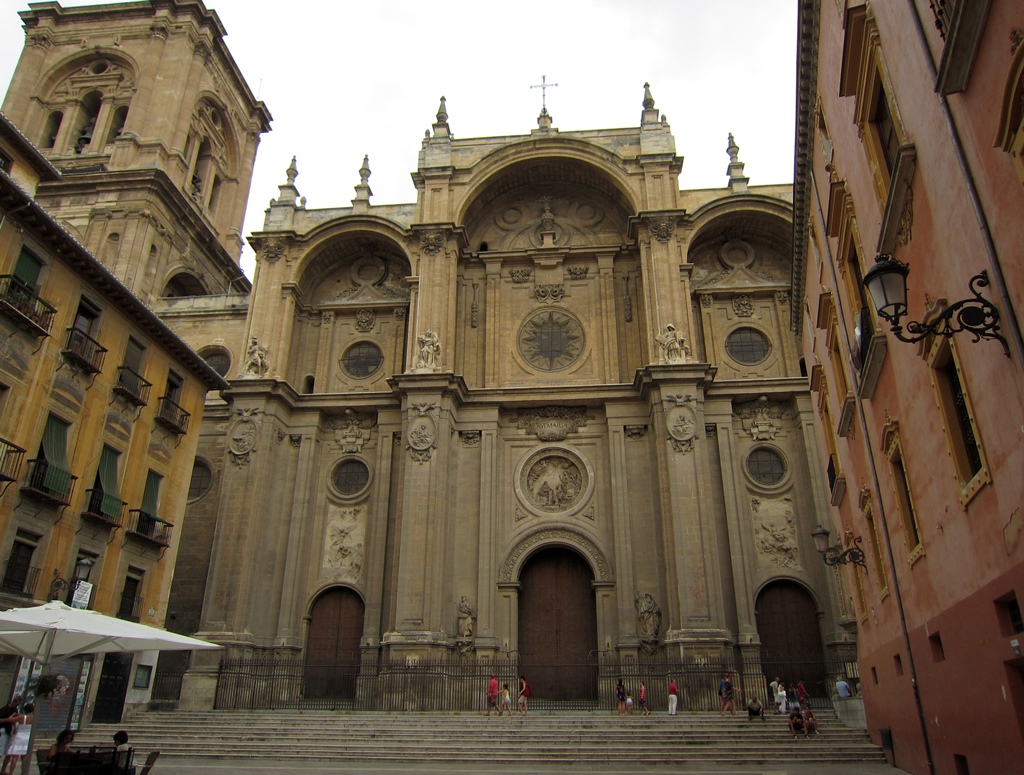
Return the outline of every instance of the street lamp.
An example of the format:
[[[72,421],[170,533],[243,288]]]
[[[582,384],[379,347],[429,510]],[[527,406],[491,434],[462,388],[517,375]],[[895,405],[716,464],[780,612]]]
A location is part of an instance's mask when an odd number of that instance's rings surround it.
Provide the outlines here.
[[[817,551],[821,554],[826,565],[833,566],[843,564],[854,563],[866,571],[865,554],[860,545],[862,538],[858,536],[852,540],[854,545],[841,552],[841,545],[829,546],[830,531],[819,523],[815,530],[811,532]]]
[[[966,331],[973,335],[975,343],[983,338],[997,340],[1002,343],[1005,355],[1010,358],[1008,345],[1004,337],[999,333],[999,311],[992,303],[983,297],[978,289],[989,286],[987,271],[983,271],[971,278],[969,285],[974,297],[961,300],[945,308],[941,314],[930,323],[908,321],[905,328],[911,336],[906,336],[900,321],[908,313],[906,279],[910,270],[908,264],[899,261],[887,254],[878,254],[875,265],[863,277],[863,285],[868,291],[878,315],[893,325],[891,331],[901,342],[916,343],[933,334],[951,338],[957,332]]]
[[[60,571],[56,567],[54,570],[54,578],[50,586],[50,600],[56,600],[60,599],[62,592],[69,588],[73,591],[77,586],[78,582],[88,580],[92,567],[96,561],[92,558],[82,554],[76,563],[74,575],[70,583],[60,576]]]

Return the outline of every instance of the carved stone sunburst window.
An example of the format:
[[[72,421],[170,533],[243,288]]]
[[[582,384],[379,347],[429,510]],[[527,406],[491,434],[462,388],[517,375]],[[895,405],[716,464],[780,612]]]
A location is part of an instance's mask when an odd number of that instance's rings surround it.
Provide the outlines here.
[[[532,367],[544,371],[556,371],[564,369],[573,364],[583,352],[585,339],[582,326],[574,317],[561,310],[542,310],[529,317],[521,327],[518,340],[519,349],[522,356]]]

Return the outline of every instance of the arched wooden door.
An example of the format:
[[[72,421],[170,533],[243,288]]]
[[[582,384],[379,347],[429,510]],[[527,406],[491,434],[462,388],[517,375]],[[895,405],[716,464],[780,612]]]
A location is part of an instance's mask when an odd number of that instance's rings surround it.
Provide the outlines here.
[[[519,650],[522,669],[530,684],[533,696],[545,700],[565,701],[594,700],[597,694],[596,650],[597,641],[596,602],[592,585],[593,573],[585,560],[573,551],[557,548],[540,551],[528,560],[520,574],[519,617]]]
[[[305,698],[310,699],[351,699],[355,697],[356,683],[360,665],[360,640],[363,628],[364,605],[360,597],[350,589],[339,588],[326,591],[317,599],[313,606],[305,656]]]
[[[788,581],[778,581],[767,585],[758,596],[756,608],[756,623],[762,646],[762,664],[768,682],[778,675],[788,687],[802,679],[813,696],[828,697],[824,661],[824,652],[815,602],[808,592],[799,584]]]

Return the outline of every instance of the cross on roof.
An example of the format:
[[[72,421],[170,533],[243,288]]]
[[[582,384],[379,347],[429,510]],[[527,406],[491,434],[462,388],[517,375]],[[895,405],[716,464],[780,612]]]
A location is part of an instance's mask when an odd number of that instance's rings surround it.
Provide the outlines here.
[[[546,83],[546,75],[542,75],[542,83],[538,85],[531,85],[530,88],[542,88],[542,114],[547,114],[546,105],[546,89],[559,86],[557,83],[549,84]]]

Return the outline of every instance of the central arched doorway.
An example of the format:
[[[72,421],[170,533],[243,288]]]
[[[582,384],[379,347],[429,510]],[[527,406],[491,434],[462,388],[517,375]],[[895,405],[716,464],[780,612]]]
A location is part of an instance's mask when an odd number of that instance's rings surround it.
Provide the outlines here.
[[[533,696],[541,700],[564,701],[591,701],[597,698],[597,670],[596,666],[597,630],[595,595],[592,582],[595,577],[588,563],[576,552],[562,548],[540,550],[526,562],[520,574],[521,591],[519,597],[519,648],[521,668],[531,686]]]
[[[312,608],[305,658],[305,699],[354,699],[356,690],[356,681],[360,667],[360,640],[363,628],[364,612],[364,603],[354,591],[346,588],[335,588],[327,591],[318,597]]]
[[[824,651],[815,601],[804,587],[792,581],[777,581],[767,585],[758,595],[755,612],[757,629],[762,646],[762,664],[767,682],[777,676],[789,687],[802,679],[813,697],[829,697],[830,693],[824,662]]]

